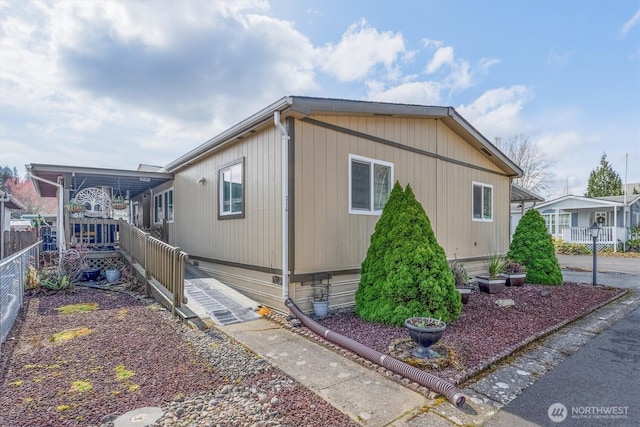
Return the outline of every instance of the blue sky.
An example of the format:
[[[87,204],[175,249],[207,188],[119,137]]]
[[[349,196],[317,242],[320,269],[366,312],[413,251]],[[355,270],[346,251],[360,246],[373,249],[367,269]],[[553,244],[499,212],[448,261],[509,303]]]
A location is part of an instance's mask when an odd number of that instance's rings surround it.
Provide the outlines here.
[[[555,163],[550,168],[555,178],[545,197],[585,193],[589,173],[597,167],[603,152],[624,181],[626,156],[628,152],[627,182],[640,182],[640,4],[637,0],[595,1],[352,1],[346,0],[114,1],[70,1],[40,2],[0,1],[0,164],[21,167],[29,162],[134,169],[141,163],[163,166],[286,94],[453,106],[490,140],[524,134]]]

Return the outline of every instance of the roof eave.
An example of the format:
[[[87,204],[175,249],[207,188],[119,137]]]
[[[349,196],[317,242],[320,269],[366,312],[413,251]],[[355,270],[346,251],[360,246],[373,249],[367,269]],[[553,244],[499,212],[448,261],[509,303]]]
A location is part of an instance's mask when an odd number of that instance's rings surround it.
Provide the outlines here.
[[[214,137],[172,162],[166,165],[164,169],[169,172],[175,172],[210,154],[211,150],[215,149],[241,138],[243,134],[249,132],[253,129],[272,120],[273,113],[279,110],[282,114],[287,111],[296,112],[306,116],[325,113],[338,114],[361,114],[379,116],[406,116],[427,117],[443,119],[445,123],[472,145],[487,156],[490,160],[506,172],[508,176],[514,178],[523,176],[523,170],[512,161],[491,143],[452,107],[413,105],[338,99],[294,96],[288,96],[282,98],[220,134]]]
[[[172,173],[187,166],[192,163],[209,154],[211,150],[236,139],[243,134],[249,132],[254,128],[272,119],[274,111],[282,111],[291,106],[291,97],[284,97],[263,109],[209,140],[170,163],[164,167],[165,171]]]

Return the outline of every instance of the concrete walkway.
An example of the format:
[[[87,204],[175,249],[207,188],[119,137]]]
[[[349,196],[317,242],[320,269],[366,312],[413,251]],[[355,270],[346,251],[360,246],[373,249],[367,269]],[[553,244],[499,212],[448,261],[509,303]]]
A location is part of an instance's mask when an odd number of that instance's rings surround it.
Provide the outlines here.
[[[425,397],[387,378],[295,333],[283,328],[280,324],[266,319],[221,326],[220,329],[245,345],[340,410],[354,420],[365,426],[383,426],[392,425],[414,410],[422,408],[428,403]]]

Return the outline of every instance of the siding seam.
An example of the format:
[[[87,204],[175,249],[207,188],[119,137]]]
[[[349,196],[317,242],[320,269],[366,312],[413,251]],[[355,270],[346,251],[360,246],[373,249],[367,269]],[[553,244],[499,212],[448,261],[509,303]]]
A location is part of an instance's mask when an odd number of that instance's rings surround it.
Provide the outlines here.
[[[309,118],[302,118],[301,121],[312,125],[321,127],[345,134],[380,143],[389,146],[421,155],[434,158],[446,162],[496,175],[509,177],[508,174],[499,172],[479,166],[457,160],[424,150],[404,145],[400,143],[371,135],[317,120]]]

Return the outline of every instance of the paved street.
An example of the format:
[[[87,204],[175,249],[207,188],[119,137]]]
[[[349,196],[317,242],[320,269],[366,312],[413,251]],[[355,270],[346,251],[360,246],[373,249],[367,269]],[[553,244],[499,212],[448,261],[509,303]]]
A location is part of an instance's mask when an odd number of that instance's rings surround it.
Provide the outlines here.
[[[640,376],[640,309],[636,309],[595,337],[528,388],[485,425],[492,427],[525,426],[640,426],[640,398],[638,394],[638,380]],[[602,263],[604,273],[598,268],[598,283],[640,291],[640,260],[633,259],[609,259]],[[591,284],[592,271],[574,271],[591,269],[592,257],[564,257],[560,259],[565,280]]]
[[[492,427],[523,426],[529,425],[578,427],[587,426],[640,426],[640,413],[638,389],[638,380],[640,376],[640,309],[636,309],[609,329],[594,338],[583,347],[533,384],[485,425]],[[549,414],[550,408],[554,405],[556,417]]]

